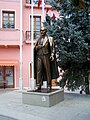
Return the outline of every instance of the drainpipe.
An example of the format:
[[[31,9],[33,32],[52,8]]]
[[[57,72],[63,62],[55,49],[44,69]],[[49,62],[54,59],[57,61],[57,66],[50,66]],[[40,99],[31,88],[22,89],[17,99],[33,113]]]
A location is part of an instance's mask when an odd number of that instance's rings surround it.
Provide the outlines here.
[[[19,85],[20,90],[24,89],[23,88],[23,84],[22,71],[22,0],[20,0],[20,72]]]

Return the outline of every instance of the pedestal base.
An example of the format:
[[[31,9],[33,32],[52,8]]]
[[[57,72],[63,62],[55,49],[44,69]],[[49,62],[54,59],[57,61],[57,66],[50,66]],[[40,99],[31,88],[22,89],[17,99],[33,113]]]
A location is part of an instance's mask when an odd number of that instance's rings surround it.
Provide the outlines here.
[[[22,96],[22,101],[24,104],[33,105],[46,107],[50,107],[57,104],[58,103],[64,100],[64,90],[60,89],[53,89],[49,91],[46,90],[48,89],[43,89],[39,91],[23,91]]]

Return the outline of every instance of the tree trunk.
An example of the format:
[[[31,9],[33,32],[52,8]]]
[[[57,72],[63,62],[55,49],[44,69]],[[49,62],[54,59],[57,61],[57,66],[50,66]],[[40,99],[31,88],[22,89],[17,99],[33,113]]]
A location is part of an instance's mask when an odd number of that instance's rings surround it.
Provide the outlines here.
[[[90,93],[90,73],[88,77],[89,83],[89,95]]]
[[[85,90],[86,94],[89,94],[89,77],[87,77],[89,76],[85,77]]]

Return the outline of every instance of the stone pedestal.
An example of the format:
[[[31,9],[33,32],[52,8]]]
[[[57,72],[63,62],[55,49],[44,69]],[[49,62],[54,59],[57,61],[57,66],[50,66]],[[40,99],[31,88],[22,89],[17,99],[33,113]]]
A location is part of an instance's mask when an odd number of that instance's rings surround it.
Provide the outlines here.
[[[40,91],[23,91],[22,94],[22,102],[25,104],[39,106],[46,107],[50,107],[57,104],[58,103],[64,100],[64,90],[60,89],[53,89],[50,91],[45,90],[47,89],[43,89]]]

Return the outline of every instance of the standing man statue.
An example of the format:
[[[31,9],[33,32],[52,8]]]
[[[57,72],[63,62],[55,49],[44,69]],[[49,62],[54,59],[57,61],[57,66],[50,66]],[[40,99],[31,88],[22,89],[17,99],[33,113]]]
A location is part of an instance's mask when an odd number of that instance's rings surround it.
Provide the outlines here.
[[[47,30],[46,27],[42,27],[40,31],[41,33],[41,34],[36,44],[34,49],[35,53],[35,70],[36,82],[37,90],[41,90],[42,83],[43,81],[47,81],[47,89],[50,90],[52,85],[51,78],[52,80],[52,69],[51,62],[52,62],[56,59],[54,58],[55,54],[55,51],[53,38],[48,36],[47,34]],[[57,74],[55,71],[54,74],[56,73]],[[55,76],[57,76],[56,74]]]

